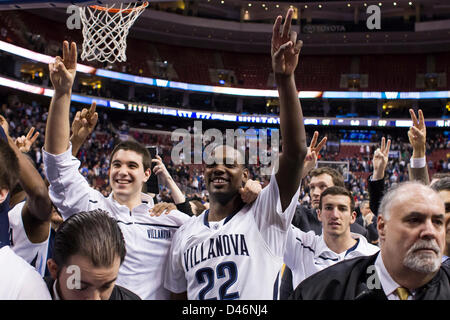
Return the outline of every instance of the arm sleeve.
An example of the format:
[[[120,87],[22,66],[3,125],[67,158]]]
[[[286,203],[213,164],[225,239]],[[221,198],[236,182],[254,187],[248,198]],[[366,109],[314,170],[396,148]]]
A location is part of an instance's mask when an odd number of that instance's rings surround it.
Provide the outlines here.
[[[287,234],[290,227],[295,212],[300,190],[300,186],[293,196],[289,205],[283,212],[282,210],[278,186],[275,175],[272,175],[269,185],[264,188],[263,189],[255,201],[253,211],[256,223],[265,242],[276,256],[283,257],[286,246]]]
[[[89,186],[88,182],[78,170],[80,166],[80,161],[76,158],[72,156],[72,146],[70,145],[67,151],[58,155],[53,155],[42,149],[45,174],[50,184],[49,191],[49,195],[52,201],[65,220],[75,213],[89,210],[89,201],[99,202],[97,192]]]
[[[369,176],[368,181],[368,189],[370,201],[370,208],[372,212],[373,212],[375,216],[378,216],[378,211],[381,200],[385,192],[385,188],[384,179],[376,180],[371,180],[371,176]]]
[[[194,215],[193,214],[192,209],[188,200],[185,201],[185,202],[178,204],[176,204],[177,210],[178,210],[190,216]]]
[[[31,268],[24,276],[22,279],[22,284],[21,288],[18,293],[17,300],[52,300],[50,294],[46,285],[44,281],[38,273]]]
[[[429,185],[430,181],[428,171],[428,166],[426,165],[423,167],[412,167],[411,164],[407,164],[408,170],[409,180],[412,181],[417,181],[421,182],[426,185]]]
[[[183,259],[181,249],[182,229],[180,229],[175,232],[171,245],[168,256],[164,279],[164,287],[173,293],[180,293],[187,292],[187,281],[185,275],[184,269],[182,263]]]

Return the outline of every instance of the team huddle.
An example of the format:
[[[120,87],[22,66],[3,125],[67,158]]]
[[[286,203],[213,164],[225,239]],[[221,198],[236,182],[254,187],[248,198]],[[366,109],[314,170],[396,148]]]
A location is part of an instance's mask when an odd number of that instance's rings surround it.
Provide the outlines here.
[[[43,153],[45,181],[10,135],[6,119],[0,116],[0,236],[0,299],[42,299],[65,300],[93,299],[110,300],[156,300],[179,299],[201,300],[344,299],[450,299],[449,237],[446,233],[449,224],[450,178],[443,178],[428,186],[424,156],[421,152],[425,131],[423,114],[419,110],[419,118],[411,111],[414,124],[408,133],[414,151],[411,169],[417,180],[399,184],[385,192],[383,181],[390,144],[384,138],[374,157],[374,172],[369,183],[371,213],[358,220],[353,196],[344,186],[342,174],[331,168],[314,168],[320,150],[326,142],[326,138],[317,144],[318,132],[307,147],[303,115],[294,76],[303,43],[291,28],[293,10],[289,9],[284,22],[280,15],[274,23],[271,48],[272,66],[279,95],[282,150],[268,185],[264,188],[250,179],[244,153],[233,145],[219,144],[212,149],[213,162],[205,165],[204,175],[209,198],[209,207],[198,215],[186,212],[184,196],[172,181],[159,157],[152,158],[146,147],[136,141],[123,141],[116,145],[110,156],[109,181],[112,192],[107,197],[91,187],[79,170],[81,162],[76,158],[78,150],[94,128],[98,118],[95,105],[78,112],[72,125],[69,120],[72,88],[76,76],[77,48],[75,43],[63,42],[63,55],[49,65],[50,79],[54,88],[46,125]],[[141,190],[152,174],[164,175],[166,184],[171,186],[175,205],[155,204],[153,198]],[[301,182],[306,176],[310,177],[311,209],[298,204]],[[376,271],[378,285],[370,286],[371,266]],[[152,162],[157,165],[152,172]],[[22,188],[17,193],[16,184]]]

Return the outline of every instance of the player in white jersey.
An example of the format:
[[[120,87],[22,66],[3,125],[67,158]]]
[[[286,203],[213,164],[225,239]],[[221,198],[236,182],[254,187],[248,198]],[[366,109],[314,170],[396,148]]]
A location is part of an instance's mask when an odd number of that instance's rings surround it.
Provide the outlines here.
[[[44,277],[47,263],[47,258],[49,239],[48,235],[50,234],[50,223],[48,223],[47,236],[43,241],[35,243],[30,241],[25,228],[22,216],[22,212],[26,202],[22,201],[12,208],[8,213],[10,227],[11,247],[15,253],[33,266],[39,274]]]
[[[58,57],[49,65],[50,77],[55,89],[48,115],[43,156],[45,170],[50,186],[49,191],[50,197],[64,219],[79,212],[101,209],[108,211],[117,221],[125,238],[127,255],[120,268],[117,283],[137,294],[143,299],[168,299],[169,293],[163,286],[163,274],[167,253],[175,230],[190,217],[178,211],[173,211],[169,214],[158,217],[152,217],[149,212],[153,205],[153,200],[147,195],[141,193],[142,185],[149,179],[151,172],[151,159],[147,149],[138,143],[127,141],[116,146],[111,155],[109,179],[113,192],[106,198],[99,192],[90,187],[78,170],[81,162],[72,155],[70,139],[70,130],[69,115],[71,91],[76,72],[77,58],[76,44],[63,43],[63,58]]]
[[[13,252],[9,246],[6,246],[0,249],[0,300],[51,300],[51,297],[47,288],[41,276],[37,273],[35,269],[24,260]]]
[[[277,17],[274,27],[272,42],[272,63],[278,87],[280,99],[280,127],[283,140],[278,172],[271,177],[271,182],[260,194],[253,204],[245,205],[239,195],[239,190],[248,179],[249,170],[243,166],[245,156],[231,146],[219,146],[213,149],[212,156],[213,162],[205,167],[205,180],[210,198],[210,209],[189,221],[178,230],[172,243],[165,279],[165,285],[173,294],[173,298],[206,299],[277,299],[277,281],[281,267],[287,234],[296,205],[301,177],[301,170],[307,149],[302,112],[296,89],[294,75],[302,42],[296,40],[297,34],[290,29],[293,10],[289,10],[284,25],[280,31],[282,16]]]
[[[15,142],[9,135],[8,124],[5,118],[0,115],[0,124],[3,128],[7,137],[9,146],[14,152],[18,160],[19,168],[19,180],[20,186],[23,190],[19,192],[25,200],[17,204],[9,211],[8,216],[10,228],[9,230],[12,250],[35,268],[43,277],[45,272],[50,231],[50,221],[52,213],[52,207],[48,192],[47,186],[32,162],[25,154],[21,152]],[[37,137],[36,133],[33,137],[32,135],[34,128],[32,128],[26,138],[31,145]]]
[[[321,195],[319,203],[318,216],[323,226],[323,233],[319,236],[312,231],[306,233],[297,228],[292,225],[289,233],[284,258],[285,264],[292,270],[292,284],[294,289],[305,279],[317,272],[346,259],[350,259],[361,256],[366,256],[374,254],[379,251],[379,248],[369,243],[364,236],[350,232],[350,225],[355,222],[356,216],[354,209],[355,205],[352,195],[347,189],[337,186],[333,186],[326,189]]]

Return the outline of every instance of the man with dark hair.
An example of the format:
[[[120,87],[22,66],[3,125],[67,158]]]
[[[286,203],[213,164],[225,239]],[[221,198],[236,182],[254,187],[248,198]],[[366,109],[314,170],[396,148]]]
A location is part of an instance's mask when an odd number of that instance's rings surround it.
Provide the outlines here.
[[[443,202],[435,191],[419,182],[405,182],[397,185],[389,190],[383,197],[380,207],[377,224],[380,238],[380,252],[372,256],[362,257],[344,261],[319,272],[304,281],[295,289],[292,298],[303,300],[356,300],[360,299],[393,300],[450,300],[450,267],[441,264],[442,254],[445,244],[445,210]]]
[[[125,242],[121,231],[116,221],[105,211],[98,209],[92,211],[75,214],[63,222],[56,233],[52,258],[47,261],[51,277],[45,279],[49,290],[54,300],[141,300],[138,296],[126,289],[115,284],[120,267],[126,256]]]
[[[10,232],[11,247],[14,252],[37,269],[36,270],[44,277],[45,272],[48,248],[52,210],[52,205],[48,193],[47,186],[39,173],[36,169],[32,160],[28,158],[26,154],[22,153],[14,141],[9,135],[9,127],[5,118],[0,115],[0,125],[4,129],[10,148],[14,151],[19,167],[19,183],[17,184],[20,188],[15,188],[19,195],[13,199],[19,202],[12,207],[8,213]],[[31,137],[34,130],[32,127],[27,137]],[[18,199],[21,195],[22,199]]]
[[[446,244],[445,248],[442,262],[450,265],[450,223],[449,225],[450,217],[450,177],[444,177],[435,181],[431,186],[432,189],[436,191],[444,202],[445,206],[446,228]]]
[[[18,171],[17,158],[14,153],[10,148],[6,148],[4,144],[8,145],[6,133],[1,125],[0,128],[0,140],[2,144],[1,152],[0,156],[2,160],[0,171],[0,244],[0,248],[1,248],[10,244],[9,227],[9,221],[8,217],[10,194],[9,194],[13,189],[15,184],[11,184],[11,178],[13,181],[18,178]],[[9,171],[12,170],[12,173]]]
[[[323,233],[317,236],[312,230],[306,233],[292,225],[288,238],[286,250],[284,256],[284,261],[286,265],[292,272],[292,282],[291,286],[295,288],[305,279],[317,272],[341,261],[361,256],[371,255],[378,252],[379,248],[369,243],[366,238],[350,231],[350,225],[354,223],[356,218],[355,203],[350,191],[343,187],[339,186],[333,186],[326,189],[322,192],[319,200],[318,217],[323,226]],[[289,291],[284,294],[288,295]]]
[[[233,146],[221,145],[213,148],[204,172],[206,184],[210,199],[210,209],[186,222],[175,234],[171,247],[164,285],[173,293],[173,298],[182,299],[217,299],[221,300],[238,299],[277,299],[279,278],[287,235],[298,198],[302,167],[306,152],[306,141],[302,111],[295,83],[294,72],[297,66],[302,42],[297,40],[297,33],[291,29],[293,10],[289,8],[283,28],[281,27],[282,17],[278,16],[274,25],[272,40],[272,65],[279,93],[280,107],[280,127],[282,138],[282,153],[279,157],[278,171],[273,172],[269,185],[264,188],[252,204],[244,204],[239,191],[249,179],[249,171],[245,166],[245,156]]]
[[[107,198],[91,187],[79,171],[80,161],[72,155],[72,145],[70,141],[70,127],[69,118],[72,87],[76,73],[77,59],[77,50],[75,42],[70,45],[65,41],[63,45],[63,58],[57,56],[54,63],[49,64],[50,78],[55,89],[50,105],[46,129],[43,157],[46,175],[50,183],[49,196],[65,220],[78,212],[89,212],[96,209],[106,210],[118,223],[126,241],[127,254],[119,270],[117,283],[135,293],[142,299],[168,299],[171,293],[163,287],[163,276],[165,263],[174,232],[190,217],[176,210],[158,217],[151,216],[149,211],[154,207],[153,199],[140,191],[152,173],[150,168],[151,158],[146,148],[135,142],[122,142],[114,150],[110,161],[109,180],[112,192]],[[97,116],[93,107],[79,114],[87,121],[81,121],[87,125],[78,128],[86,134],[77,133],[73,136],[86,137],[96,123]],[[74,147],[79,146],[83,139],[75,142]]]
[[[317,216],[317,210],[319,207],[319,202],[321,194],[324,190],[332,186],[336,186],[345,187],[344,179],[341,173],[339,173],[336,169],[329,167],[321,167],[312,170],[309,174],[310,178],[309,189],[312,209],[302,205],[298,205],[293,219],[292,224],[305,232],[313,231],[318,235],[322,235],[322,225]],[[367,236],[367,230],[358,224],[352,224],[351,228],[353,232]],[[303,176],[306,176],[308,173],[303,172]]]
[[[13,252],[7,244],[0,248],[0,300],[49,300],[50,296],[41,277],[32,266]],[[17,157],[15,153],[10,147],[6,141],[0,138],[0,205],[9,200],[8,195],[17,182],[19,177],[19,169]]]

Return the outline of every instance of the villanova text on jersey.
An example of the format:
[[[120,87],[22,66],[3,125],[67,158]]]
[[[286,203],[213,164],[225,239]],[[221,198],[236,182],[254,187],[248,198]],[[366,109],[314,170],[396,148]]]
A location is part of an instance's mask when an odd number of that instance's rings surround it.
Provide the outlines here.
[[[212,258],[235,255],[236,256],[249,256],[248,248],[245,239],[245,235],[241,234],[226,234],[224,235],[219,235],[201,243],[190,247],[184,252],[184,262],[186,270],[187,271],[202,262]]]
[[[170,239],[171,237],[171,232],[170,230],[158,229],[148,229],[147,232],[149,238],[152,239]]]

